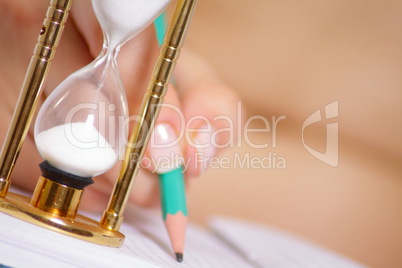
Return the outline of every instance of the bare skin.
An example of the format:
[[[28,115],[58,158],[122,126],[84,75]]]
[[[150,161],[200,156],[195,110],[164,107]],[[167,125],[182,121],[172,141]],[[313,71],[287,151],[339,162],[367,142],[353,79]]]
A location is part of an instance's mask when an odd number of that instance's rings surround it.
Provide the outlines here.
[[[1,59],[0,68],[2,102],[0,113],[0,123],[4,126],[9,124],[24,76],[49,2],[45,0],[29,4],[22,1],[2,0],[0,4],[1,20],[0,55]],[[234,115],[236,104],[239,98],[233,91],[220,82],[204,61],[193,53],[184,51],[182,56],[184,64],[178,67],[181,71],[175,75],[176,89],[171,85],[165,98],[165,103],[173,105],[181,110],[186,121],[194,115],[202,115],[209,118],[222,114]],[[90,0],[74,2],[69,20],[67,24],[38,107],[58,84],[64,80],[69,74],[91,62],[99,53],[103,43],[102,32],[92,11]],[[139,35],[123,46],[118,59],[119,69],[128,99],[130,115],[136,114],[146,88],[158,51],[158,47],[153,26],[151,25]],[[42,160],[37,151],[34,142],[32,124],[16,166],[13,176],[12,183],[27,190],[33,190],[39,173],[38,165]],[[104,210],[118,172],[119,163],[112,170],[95,178],[96,183],[86,189],[82,207],[91,210]],[[158,204],[158,187],[156,177],[151,168],[141,170],[135,185],[132,196],[131,201],[144,206],[152,206]],[[162,109],[157,123],[169,123],[177,133],[181,131],[181,118],[171,109]],[[187,159],[193,157],[197,150],[184,139],[180,141],[183,155]],[[199,176],[200,170],[196,168],[189,168],[184,176],[191,178]],[[5,127],[0,131],[0,139],[4,140],[7,128]],[[213,127],[218,130],[226,125],[217,122]],[[195,129],[201,127],[199,122],[195,121],[191,127]],[[225,140],[225,134],[221,134],[217,140]]]

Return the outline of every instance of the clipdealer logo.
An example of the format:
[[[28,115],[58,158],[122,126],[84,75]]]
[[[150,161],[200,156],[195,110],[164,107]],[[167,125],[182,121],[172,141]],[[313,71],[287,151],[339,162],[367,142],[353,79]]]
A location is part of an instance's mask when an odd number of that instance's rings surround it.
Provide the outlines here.
[[[180,132],[175,140],[168,144],[157,145],[150,138],[150,145],[154,148],[167,149],[184,139],[193,147],[197,149],[197,153],[192,157],[186,159],[182,156],[170,154],[156,159],[150,157],[145,163],[158,167],[164,165],[170,165],[173,161],[183,164],[185,170],[191,165],[195,165],[195,169],[202,166],[203,170],[207,168],[218,169],[236,168],[247,169],[287,169],[287,159],[276,149],[278,145],[277,136],[278,125],[288,117],[284,115],[267,118],[261,115],[255,115],[249,118],[242,125],[242,103],[238,101],[237,110],[237,119],[224,115],[219,115],[211,119],[198,115],[186,120],[180,109],[174,105],[162,104],[164,108],[173,109],[178,115],[180,119]],[[319,160],[333,167],[338,167],[338,123],[335,119],[339,116],[338,105],[338,100],[324,106],[323,111],[318,110],[309,115],[302,125],[301,132],[301,141],[306,151]],[[106,138],[113,138],[116,132],[127,130],[128,122],[142,120],[137,116],[132,116],[128,118],[106,115],[111,108],[104,103],[97,105],[90,103],[85,103],[75,106],[66,116],[66,124],[73,122],[75,117],[81,110],[88,109],[92,111],[92,115],[87,118],[87,122],[97,125],[104,133]],[[327,120],[325,149],[323,153],[309,146],[305,140],[305,130],[310,126]],[[269,150],[262,156],[256,156],[249,152],[235,152],[234,157],[207,155],[204,149],[231,148],[241,148],[245,143],[249,148],[266,150],[271,147],[273,151]],[[67,141],[79,148],[102,148],[106,146],[104,139],[82,140],[79,135],[75,135],[74,129],[68,128],[65,133]],[[128,146],[142,146],[142,141],[131,145],[127,139],[118,140],[118,144],[112,143],[106,145],[113,147],[118,146],[124,148]],[[192,138],[197,131],[203,134],[204,139],[202,143],[195,144]],[[252,133],[258,133],[270,136],[270,141],[265,139],[262,143],[260,139],[254,140]],[[201,130],[196,130],[191,127],[194,121],[201,122],[205,125]],[[215,130],[213,126],[216,121],[223,121],[228,126]],[[217,136],[224,134],[229,138],[222,143],[217,142]],[[253,121],[261,122],[256,127],[252,126]]]
[[[305,128],[313,124],[320,122],[324,120],[328,120],[333,118],[337,118],[339,114],[338,109],[338,101],[334,101],[324,107],[324,116],[321,115],[321,111],[318,110],[311,114],[304,122],[302,128],[302,142],[305,149],[312,155],[316,158],[325,163],[333,167],[337,167],[339,163],[339,140],[338,133],[339,131],[338,126],[338,122],[328,123],[326,125],[326,142],[325,151],[326,152],[322,153],[312,148],[306,144],[304,137],[304,132]]]

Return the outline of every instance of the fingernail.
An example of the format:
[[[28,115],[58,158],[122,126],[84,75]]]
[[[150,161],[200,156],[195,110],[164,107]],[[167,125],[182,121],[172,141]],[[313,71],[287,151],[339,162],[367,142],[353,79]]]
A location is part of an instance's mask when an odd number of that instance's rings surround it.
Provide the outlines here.
[[[197,155],[196,155],[199,165],[199,174],[202,174],[204,172],[208,165],[209,160],[214,156],[216,152],[216,148],[213,146],[212,141],[212,135],[214,131],[214,129],[211,125],[203,124],[198,130],[194,136],[193,139],[194,144],[197,151]]]
[[[166,123],[156,124],[149,144],[149,152],[151,160],[154,165],[154,171],[159,174],[163,174],[179,168],[182,164],[181,150],[178,138],[176,133],[174,129],[170,124]]]

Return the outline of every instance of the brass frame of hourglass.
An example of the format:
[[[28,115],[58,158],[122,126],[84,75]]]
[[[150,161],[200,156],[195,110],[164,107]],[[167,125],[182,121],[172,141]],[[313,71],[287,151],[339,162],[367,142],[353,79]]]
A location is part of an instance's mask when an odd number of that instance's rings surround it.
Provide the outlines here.
[[[83,190],[78,190],[40,177],[31,199],[8,191],[11,183],[10,178],[19,153],[27,133],[49,70],[72,4],[72,0],[51,0],[27,73],[21,91],[0,155],[0,211],[30,223],[77,238],[94,243],[114,247],[120,247],[124,241],[124,235],[119,230],[123,217],[123,213],[139,167],[139,162],[142,157],[158,114],[162,102],[173,70],[194,11],[197,0],[178,0],[175,10],[168,28],[145,95],[138,115],[143,119],[137,121],[133,131],[130,136],[129,144],[137,144],[127,148],[120,172],[117,179],[108,205],[100,222],[82,216],[77,213]]]

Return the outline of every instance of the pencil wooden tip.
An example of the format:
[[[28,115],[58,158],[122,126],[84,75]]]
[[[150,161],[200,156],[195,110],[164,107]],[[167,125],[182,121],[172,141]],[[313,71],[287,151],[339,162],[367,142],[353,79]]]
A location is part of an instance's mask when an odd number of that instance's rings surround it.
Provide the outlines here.
[[[184,261],[183,260],[183,254],[181,253],[175,253],[177,261],[180,262]]]
[[[181,211],[173,215],[169,214],[168,213],[165,221],[165,225],[167,229],[172,246],[173,250],[176,254],[176,258],[178,256],[177,253],[181,253],[181,260],[183,255],[185,240],[185,234],[187,218]]]

